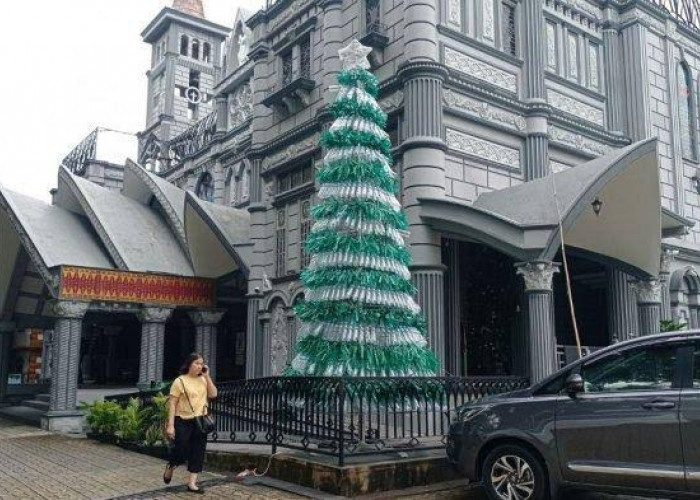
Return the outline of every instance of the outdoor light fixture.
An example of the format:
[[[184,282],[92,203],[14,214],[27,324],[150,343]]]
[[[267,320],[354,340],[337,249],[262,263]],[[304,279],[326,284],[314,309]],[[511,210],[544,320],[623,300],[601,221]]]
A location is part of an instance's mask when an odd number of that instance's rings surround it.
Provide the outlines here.
[[[603,203],[597,196],[594,201],[591,204],[591,205],[596,216],[600,214],[603,204]]]

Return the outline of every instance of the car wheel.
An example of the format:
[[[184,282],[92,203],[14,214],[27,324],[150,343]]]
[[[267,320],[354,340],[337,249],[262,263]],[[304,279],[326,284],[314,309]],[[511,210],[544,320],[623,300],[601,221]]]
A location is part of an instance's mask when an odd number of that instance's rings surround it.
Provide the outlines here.
[[[525,448],[515,445],[501,445],[493,449],[487,456],[483,464],[482,473],[482,482],[487,494],[491,500],[545,500],[549,498],[547,479],[544,469],[539,461]]]

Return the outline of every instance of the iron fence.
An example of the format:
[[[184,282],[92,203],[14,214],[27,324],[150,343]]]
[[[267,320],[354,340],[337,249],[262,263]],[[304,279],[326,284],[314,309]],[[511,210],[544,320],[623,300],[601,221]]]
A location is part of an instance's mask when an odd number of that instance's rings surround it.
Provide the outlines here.
[[[527,387],[528,379],[518,377],[476,377],[458,378],[436,377],[408,378],[271,377],[218,383],[218,396],[210,402],[210,409],[216,419],[217,429],[210,437],[210,441],[270,446],[274,454],[279,447],[309,451],[335,457],[341,467],[347,457],[397,452],[444,448],[451,419],[459,406],[470,401]],[[156,391],[115,395],[105,398],[124,404],[136,396],[144,406],[150,404]]]
[[[309,451],[336,457],[340,466],[344,465],[346,457],[392,452],[421,450],[444,447],[446,435],[455,409],[462,404],[485,396],[509,392],[527,386],[527,379],[517,377],[423,378],[367,378],[276,377],[241,381],[224,382],[218,385],[219,395],[210,403],[217,422],[217,430],[211,436],[212,441],[223,442],[270,445],[274,454],[279,447]]]

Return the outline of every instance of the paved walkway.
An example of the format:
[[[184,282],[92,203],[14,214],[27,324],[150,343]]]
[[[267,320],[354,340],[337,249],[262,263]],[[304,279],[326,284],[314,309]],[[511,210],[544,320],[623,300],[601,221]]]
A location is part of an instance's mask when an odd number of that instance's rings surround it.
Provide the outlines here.
[[[299,497],[262,486],[248,486],[230,483],[227,478],[219,474],[206,473],[201,477],[204,483],[215,481],[213,485],[204,496],[188,494],[182,486],[186,483],[187,474],[183,469],[177,470],[170,486],[165,490],[162,480],[164,464],[161,460],[85,439],[68,437],[50,434],[35,428],[0,420],[0,499],[15,500],[89,500],[120,498],[227,498],[254,499],[294,499]]]
[[[116,447],[84,439],[51,434],[32,427],[0,419],[0,500],[43,500],[156,499],[161,500],[194,498],[217,499],[290,500],[304,497],[262,484],[246,485],[233,482],[229,476],[216,473],[204,473],[201,479],[206,491],[205,495],[194,495],[185,490],[187,474],[183,469],[177,470],[170,486],[164,487],[162,481],[163,461]],[[430,500],[435,498],[481,500],[485,498],[483,494],[476,492],[466,493],[467,489],[456,485],[452,487],[445,484],[442,491],[417,488],[412,491],[390,492],[369,497],[373,500],[400,498],[414,500]],[[635,497],[582,494],[570,496],[568,500],[642,500]],[[311,498],[327,498],[320,492],[315,491]]]

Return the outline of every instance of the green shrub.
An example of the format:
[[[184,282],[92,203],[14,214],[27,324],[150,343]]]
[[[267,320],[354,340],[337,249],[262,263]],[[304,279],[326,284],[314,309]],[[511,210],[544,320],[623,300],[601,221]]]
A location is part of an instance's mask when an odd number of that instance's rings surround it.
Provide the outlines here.
[[[168,403],[169,397],[160,393],[154,396],[150,405],[142,409],[142,417],[144,432],[144,442],[149,446],[164,444],[167,439],[164,431],[168,418]]]
[[[664,333],[665,332],[671,332],[685,330],[687,326],[687,323],[678,322],[678,323],[672,320],[661,320],[660,325],[660,332]]]
[[[119,419],[116,434],[121,440],[132,442],[141,440],[145,430],[143,426],[143,408],[138,398],[131,398],[126,406],[122,411]]]
[[[109,436],[113,436],[118,429],[121,416],[123,412],[122,408],[118,403],[111,401],[96,401],[90,404],[84,402],[80,404],[81,409],[87,412],[86,419],[88,425],[91,431],[95,433]]]

